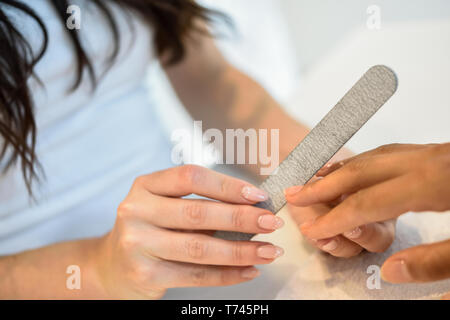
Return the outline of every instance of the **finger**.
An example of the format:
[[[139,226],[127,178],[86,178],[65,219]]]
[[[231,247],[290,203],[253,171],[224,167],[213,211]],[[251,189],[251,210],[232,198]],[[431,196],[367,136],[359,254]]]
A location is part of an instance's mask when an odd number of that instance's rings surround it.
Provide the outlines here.
[[[346,258],[358,255],[363,249],[361,246],[341,236],[334,237],[330,239],[316,241],[308,238],[305,235],[305,239],[313,246],[334,256],[339,257]],[[318,217],[329,212],[331,208],[326,205],[318,205],[307,207],[295,207],[288,204],[291,215],[301,230],[301,225],[310,221],[314,221]]]
[[[361,246],[349,240],[344,237],[340,235],[329,239],[325,239],[316,241],[313,241],[318,248],[328,253],[333,256],[343,258],[348,258],[356,256],[361,253],[363,249]]]
[[[283,220],[267,210],[248,205],[244,205],[230,204],[207,200],[179,199],[168,198],[156,196],[155,199],[144,198],[136,205],[134,209],[139,212],[139,216],[152,224],[163,228],[195,230],[213,230],[234,231],[246,233],[268,233],[281,228],[284,224]]]
[[[370,252],[384,252],[390,247],[394,240],[395,236],[395,220],[388,220],[390,221],[373,223],[367,225],[361,226],[354,229],[343,234],[346,238],[355,243],[359,245],[365,249]]]
[[[208,265],[237,266],[245,266],[261,264],[267,264],[272,262],[284,253],[283,249],[268,243],[252,241],[228,241],[211,237],[202,234],[190,233],[181,233],[160,229],[152,232],[151,240],[146,245],[148,254],[165,260]]]
[[[313,239],[322,239],[329,238],[353,229],[359,226],[366,225],[370,223],[383,221],[393,219],[406,212],[413,210],[417,204],[415,203],[419,197],[421,189],[415,176],[411,175],[405,175],[362,190],[351,195],[327,214],[318,218],[315,222],[306,224],[301,227],[303,233]]]
[[[331,207],[325,204],[321,204],[305,207],[297,207],[292,205],[288,203],[288,210],[291,216],[299,228],[305,223],[308,222],[313,221],[319,217],[327,213],[331,210]]]
[[[141,186],[150,192],[161,196],[180,197],[195,194],[214,199],[232,203],[252,204],[269,199],[267,193],[242,180],[230,177],[203,167],[192,165],[186,165],[165,170],[153,173],[149,175],[140,177],[136,180],[135,184]]]
[[[319,203],[328,203],[340,197],[345,194],[350,194],[373,185],[392,178],[404,172],[405,168],[404,160],[398,155],[393,155],[388,157],[379,156],[375,156],[365,159],[364,158],[355,160],[345,165],[341,168],[326,176],[325,178],[316,180],[315,182],[306,184],[303,188],[294,188],[286,190],[286,200],[293,205],[302,206],[308,206]]]
[[[208,266],[183,263],[178,263],[167,261],[160,261],[153,272],[159,276],[153,278],[154,284],[169,289],[169,288],[186,287],[201,287],[224,286],[233,285],[252,280],[260,275],[260,271],[253,266],[235,267],[213,266]]]
[[[367,151],[358,155],[351,157],[341,161],[328,163],[315,174],[319,177],[323,177],[331,173],[345,165],[355,160],[366,158],[377,155],[383,155],[390,154],[396,152],[414,151],[415,150],[427,148],[432,145],[408,144],[391,144],[389,145],[385,145],[372,150]]]
[[[385,281],[393,283],[401,283],[424,282],[436,281],[450,278],[450,240],[445,241],[432,244],[422,245],[401,251],[388,258],[382,267],[381,272],[382,277]]]
[[[448,293],[442,297],[442,300],[450,300],[450,292]]]

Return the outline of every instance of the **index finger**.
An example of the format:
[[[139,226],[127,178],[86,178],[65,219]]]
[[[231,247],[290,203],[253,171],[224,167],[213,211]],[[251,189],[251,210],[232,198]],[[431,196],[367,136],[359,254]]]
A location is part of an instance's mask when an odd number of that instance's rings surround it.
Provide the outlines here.
[[[367,159],[362,158],[352,161],[323,178],[307,184],[299,190],[295,188],[286,190],[286,200],[290,203],[297,206],[308,206],[321,203],[329,203],[343,195],[351,194],[365,188],[397,176],[405,170],[405,166],[401,155],[393,155],[389,157],[379,156],[373,156]]]
[[[350,196],[324,216],[320,217],[311,224],[305,224],[301,226],[302,233],[311,239],[323,239],[332,237],[352,230],[360,226],[375,222],[380,222],[394,218],[406,212],[413,210],[418,205],[415,203],[420,194],[420,186],[414,183],[415,177],[406,175],[376,185],[358,192]]]
[[[230,203],[245,204],[253,204],[264,201],[268,199],[268,194],[264,191],[243,180],[231,177],[206,168],[194,165],[186,165],[160,171],[144,176],[138,178],[135,183],[152,193],[160,196],[179,197],[195,194],[209,198]]]

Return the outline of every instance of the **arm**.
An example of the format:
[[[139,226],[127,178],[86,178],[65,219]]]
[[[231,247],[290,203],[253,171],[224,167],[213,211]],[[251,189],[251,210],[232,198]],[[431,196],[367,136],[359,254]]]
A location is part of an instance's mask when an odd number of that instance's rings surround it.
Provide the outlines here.
[[[172,67],[167,67],[166,72],[179,98],[195,120],[202,120],[204,128],[216,128],[220,130],[241,128],[245,130],[250,128],[257,129],[280,129],[280,160],[281,162],[309,131],[307,127],[290,117],[283,109],[268,93],[263,87],[227,62],[215,45],[213,39],[205,37],[192,41],[187,46],[187,55],[185,60],[181,63]],[[246,166],[256,173],[257,167]],[[267,150],[271,150],[269,145]]]
[[[58,244],[35,250],[28,251],[23,253],[0,258],[0,299],[20,299],[24,298],[41,299],[57,298],[59,299],[96,298],[105,297],[99,284],[97,275],[93,271],[93,253],[99,241],[94,239],[91,240],[77,241]],[[66,273],[67,267],[71,265],[79,265],[81,272],[81,290],[69,290],[66,286],[66,282],[70,274]]]
[[[268,198],[265,192],[243,181],[198,166],[181,166],[138,177],[135,181],[129,193],[119,206],[115,224],[111,232],[100,238],[61,243],[11,256],[0,258],[0,298],[11,299],[104,299],[157,299],[162,297],[168,288],[188,287],[223,286],[236,284],[251,280],[260,274],[254,265],[271,263],[283,254],[282,249],[267,242],[241,242],[225,241],[212,237],[208,230],[233,231],[251,233],[270,233],[283,226],[283,221],[265,210],[253,205]],[[70,290],[65,286],[70,275],[66,273],[67,267],[73,265],[80,266],[81,290]],[[202,199],[184,199],[185,196],[193,193],[205,197]]]

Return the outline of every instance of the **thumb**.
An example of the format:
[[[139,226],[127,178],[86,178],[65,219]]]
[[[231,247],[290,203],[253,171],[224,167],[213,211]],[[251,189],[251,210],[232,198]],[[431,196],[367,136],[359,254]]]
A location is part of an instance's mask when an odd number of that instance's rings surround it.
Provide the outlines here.
[[[422,245],[401,251],[388,258],[382,266],[381,273],[383,280],[393,283],[428,282],[450,278],[450,240],[445,241],[432,244]]]

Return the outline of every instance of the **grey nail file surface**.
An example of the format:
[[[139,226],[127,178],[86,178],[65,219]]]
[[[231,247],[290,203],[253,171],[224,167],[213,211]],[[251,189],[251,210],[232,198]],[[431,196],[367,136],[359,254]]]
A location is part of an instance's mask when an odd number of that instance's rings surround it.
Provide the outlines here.
[[[302,185],[308,182],[345,144],[391,97],[396,91],[398,83],[395,73],[387,67],[382,65],[372,67],[363,76],[337,104],[303,140],[267,179],[259,187],[269,193],[269,200],[258,204],[255,206],[266,209],[276,214],[286,203],[284,192],[286,188],[296,185]],[[255,235],[233,232],[217,231],[214,237],[230,240],[249,240]]]

